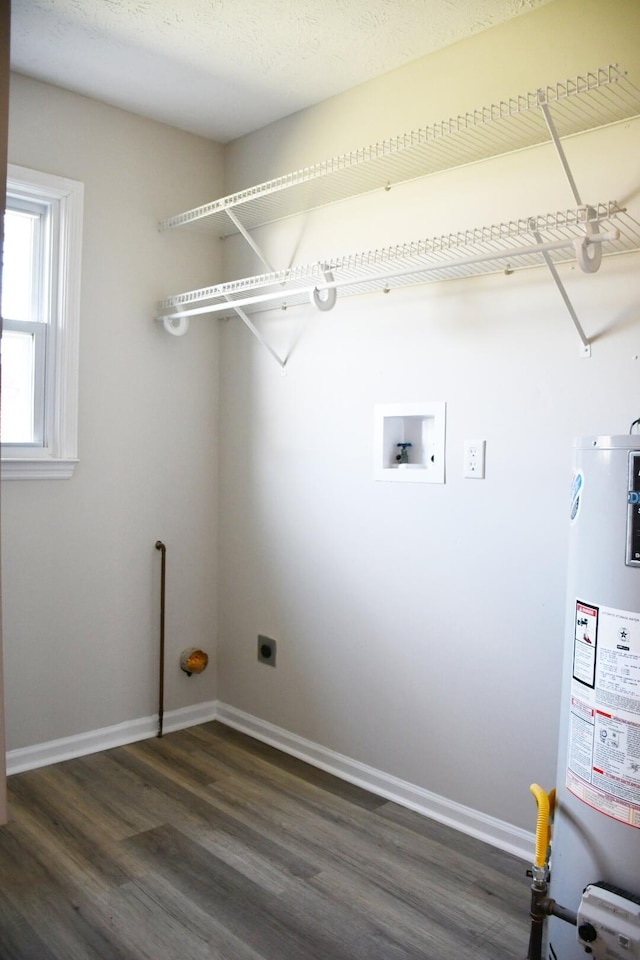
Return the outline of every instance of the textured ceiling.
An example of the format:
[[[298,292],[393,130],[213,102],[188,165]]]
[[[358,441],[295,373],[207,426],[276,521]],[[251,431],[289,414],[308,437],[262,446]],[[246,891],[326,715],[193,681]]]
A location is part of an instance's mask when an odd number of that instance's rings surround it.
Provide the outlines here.
[[[550,0],[12,0],[12,67],[17,71],[204,136],[225,142],[450,44],[540,6]]]

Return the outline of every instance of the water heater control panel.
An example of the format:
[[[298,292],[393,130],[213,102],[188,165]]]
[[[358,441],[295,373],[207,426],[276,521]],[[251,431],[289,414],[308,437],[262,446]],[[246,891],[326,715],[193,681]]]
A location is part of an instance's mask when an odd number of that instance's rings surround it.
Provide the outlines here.
[[[607,883],[594,883],[587,886],[583,893],[577,917],[577,937],[585,952],[595,960],[640,960],[640,898]]]

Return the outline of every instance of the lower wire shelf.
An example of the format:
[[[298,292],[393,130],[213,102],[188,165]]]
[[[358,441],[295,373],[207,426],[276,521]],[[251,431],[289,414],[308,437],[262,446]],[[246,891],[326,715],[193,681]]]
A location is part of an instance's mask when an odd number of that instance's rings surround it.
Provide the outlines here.
[[[576,259],[587,272],[595,272],[600,259],[587,252],[597,246],[603,255],[640,250],[640,224],[613,200],[603,203],[501,223],[437,237],[339,257],[198,289],[163,299],[157,305],[157,318],[166,322],[208,313],[232,316],[241,309],[250,314],[265,310],[284,309],[312,300],[325,291],[338,290],[341,296],[460,278],[566,262]]]

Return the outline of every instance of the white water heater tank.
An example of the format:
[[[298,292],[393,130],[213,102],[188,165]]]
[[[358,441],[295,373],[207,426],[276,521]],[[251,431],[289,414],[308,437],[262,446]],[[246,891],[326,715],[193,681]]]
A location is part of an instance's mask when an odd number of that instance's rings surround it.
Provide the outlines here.
[[[544,960],[582,960],[586,957],[630,960],[640,956],[640,948],[630,932],[640,926],[640,786],[640,435],[580,438],[576,442],[571,504],[567,607],[559,750],[549,894],[557,903],[578,914],[578,927],[552,916],[546,921]]]

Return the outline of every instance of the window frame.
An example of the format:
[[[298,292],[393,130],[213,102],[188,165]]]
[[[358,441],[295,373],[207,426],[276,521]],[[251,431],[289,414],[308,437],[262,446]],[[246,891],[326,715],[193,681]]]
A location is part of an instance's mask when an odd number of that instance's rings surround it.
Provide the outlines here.
[[[47,312],[45,328],[46,353],[43,388],[45,405],[42,442],[24,445],[2,444],[1,479],[67,479],[72,476],[78,459],[78,399],[81,254],[84,185],[80,182],[9,163],[7,173],[7,204],[13,198],[48,206],[47,227],[49,240],[41,270],[47,272],[48,299],[44,306]],[[5,328],[26,331],[27,325],[20,321],[5,321]]]

